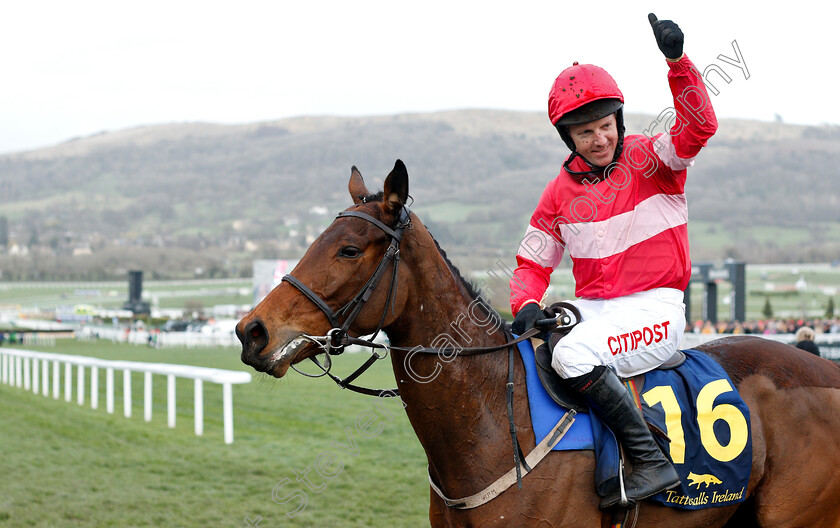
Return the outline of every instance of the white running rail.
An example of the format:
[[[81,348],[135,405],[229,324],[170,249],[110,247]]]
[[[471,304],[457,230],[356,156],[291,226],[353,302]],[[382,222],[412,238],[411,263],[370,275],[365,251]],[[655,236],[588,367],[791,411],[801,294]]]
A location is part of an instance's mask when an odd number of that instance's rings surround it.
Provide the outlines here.
[[[194,379],[194,426],[196,435],[203,436],[203,381],[222,384],[224,440],[226,444],[232,444],[234,436],[233,419],[232,385],[250,383],[251,373],[185,365],[108,360],[90,357],[49,353],[7,348],[0,348],[0,382],[47,396],[59,399],[61,392],[61,369],[63,364],[64,376],[64,399],[68,402],[72,401],[73,383],[72,369],[76,367],[76,399],[79,406],[85,403],[86,371],[90,372],[90,408],[97,409],[99,405],[99,369],[105,369],[105,406],[108,413],[114,413],[114,371],[123,371],[123,401],[124,415],[130,418],[132,409],[131,372],[144,372],[144,418],[148,423],[152,417],[152,374],[167,376],[167,410],[168,426],[174,429],[176,420],[175,377]]]

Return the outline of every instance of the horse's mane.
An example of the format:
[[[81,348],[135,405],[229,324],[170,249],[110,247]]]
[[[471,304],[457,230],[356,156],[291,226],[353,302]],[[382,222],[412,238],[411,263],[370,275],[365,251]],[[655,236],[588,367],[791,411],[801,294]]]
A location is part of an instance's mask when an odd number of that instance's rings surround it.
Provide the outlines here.
[[[478,302],[478,304],[494,322],[493,330],[497,330],[504,327],[504,320],[501,316],[482,295],[472,282],[465,279],[459,270],[449,259],[445,252],[441,247],[437,240],[432,235],[432,238],[441,256],[452,272],[454,276],[458,278],[462,285],[466,290],[471,299]]]
[[[478,301],[478,303],[485,312],[494,322],[493,330],[502,329],[505,325],[504,319],[501,316],[482,295],[472,282],[465,279],[458,268],[451,262],[446,253],[429,230],[430,237],[431,236],[440,255],[453,274],[459,281],[473,301]],[[384,190],[377,193],[359,197],[363,203],[378,201],[379,202],[383,201],[384,197]]]

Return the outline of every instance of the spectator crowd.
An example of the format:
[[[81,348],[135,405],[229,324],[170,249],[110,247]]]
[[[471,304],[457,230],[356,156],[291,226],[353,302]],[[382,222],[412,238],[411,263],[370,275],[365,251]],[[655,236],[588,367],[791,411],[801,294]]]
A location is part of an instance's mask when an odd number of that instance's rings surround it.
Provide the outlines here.
[[[809,327],[817,334],[829,333],[834,334],[840,334],[840,319],[815,319],[793,318],[784,318],[782,319],[765,319],[742,322],[734,321],[720,321],[716,324],[709,321],[698,320],[687,328],[687,332],[707,334],[795,334],[800,328]]]

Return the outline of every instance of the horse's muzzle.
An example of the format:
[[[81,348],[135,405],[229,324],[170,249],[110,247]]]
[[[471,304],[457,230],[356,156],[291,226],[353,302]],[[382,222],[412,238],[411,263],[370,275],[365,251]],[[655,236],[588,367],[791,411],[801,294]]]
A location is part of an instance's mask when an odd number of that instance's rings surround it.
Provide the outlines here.
[[[302,332],[288,328],[276,329],[270,334],[267,326],[259,317],[249,316],[239,322],[236,328],[236,334],[242,344],[241,361],[258,371],[267,373],[275,377],[280,378],[284,376],[292,364],[314,354],[318,350],[310,350],[310,354],[303,353],[304,349],[311,348],[311,339],[305,339]]]
[[[266,349],[269,341],[269,335],[266,327],[259,318],[250,318],[246,317],[237,324],[236,329],[236,334],[242,345],[241,361],[246,364],[261,372],[265,372],[269,366],[268,356],[261,356],[262,352]]]

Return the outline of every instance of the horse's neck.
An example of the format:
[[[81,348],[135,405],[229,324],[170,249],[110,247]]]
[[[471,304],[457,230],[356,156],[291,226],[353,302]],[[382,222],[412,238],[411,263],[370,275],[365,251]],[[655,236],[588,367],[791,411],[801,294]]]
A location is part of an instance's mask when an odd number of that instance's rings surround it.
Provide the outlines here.
[[[473,493],[477,474],[480,481],[496,468],[497,463],[509,465],[511,448],[505,398],[508,367],[508,349],[472,357],[453,357],[461,348],[480,347],[503,344],[507,338],[498,327],[498,315],[492,321],[470,296],[444,261],[443,267],[437,265],[434,273],[424,272],[398,323],[388,330],[393,345],[412,348],[418,345],[447,349],[439,354],[405,353],[392,355],[394,371],[406,412],[428,456],[433,476],[452,492]],[[527,416],[519,404],[519,420],[524,421]]]
[[[505,341],[504,333],[499,327],[500,320],[497,314],[489,315],[479,301],[472,299],[464,287],[448,267],[439,274],[427,274],[417,288],[417,292],[411,294],[403,314],[395,328],[389,329],[389,335],[395,342],[400,341],[406,346],[414,346],[421,344],[428,346],[466,348],[499,344]]]

